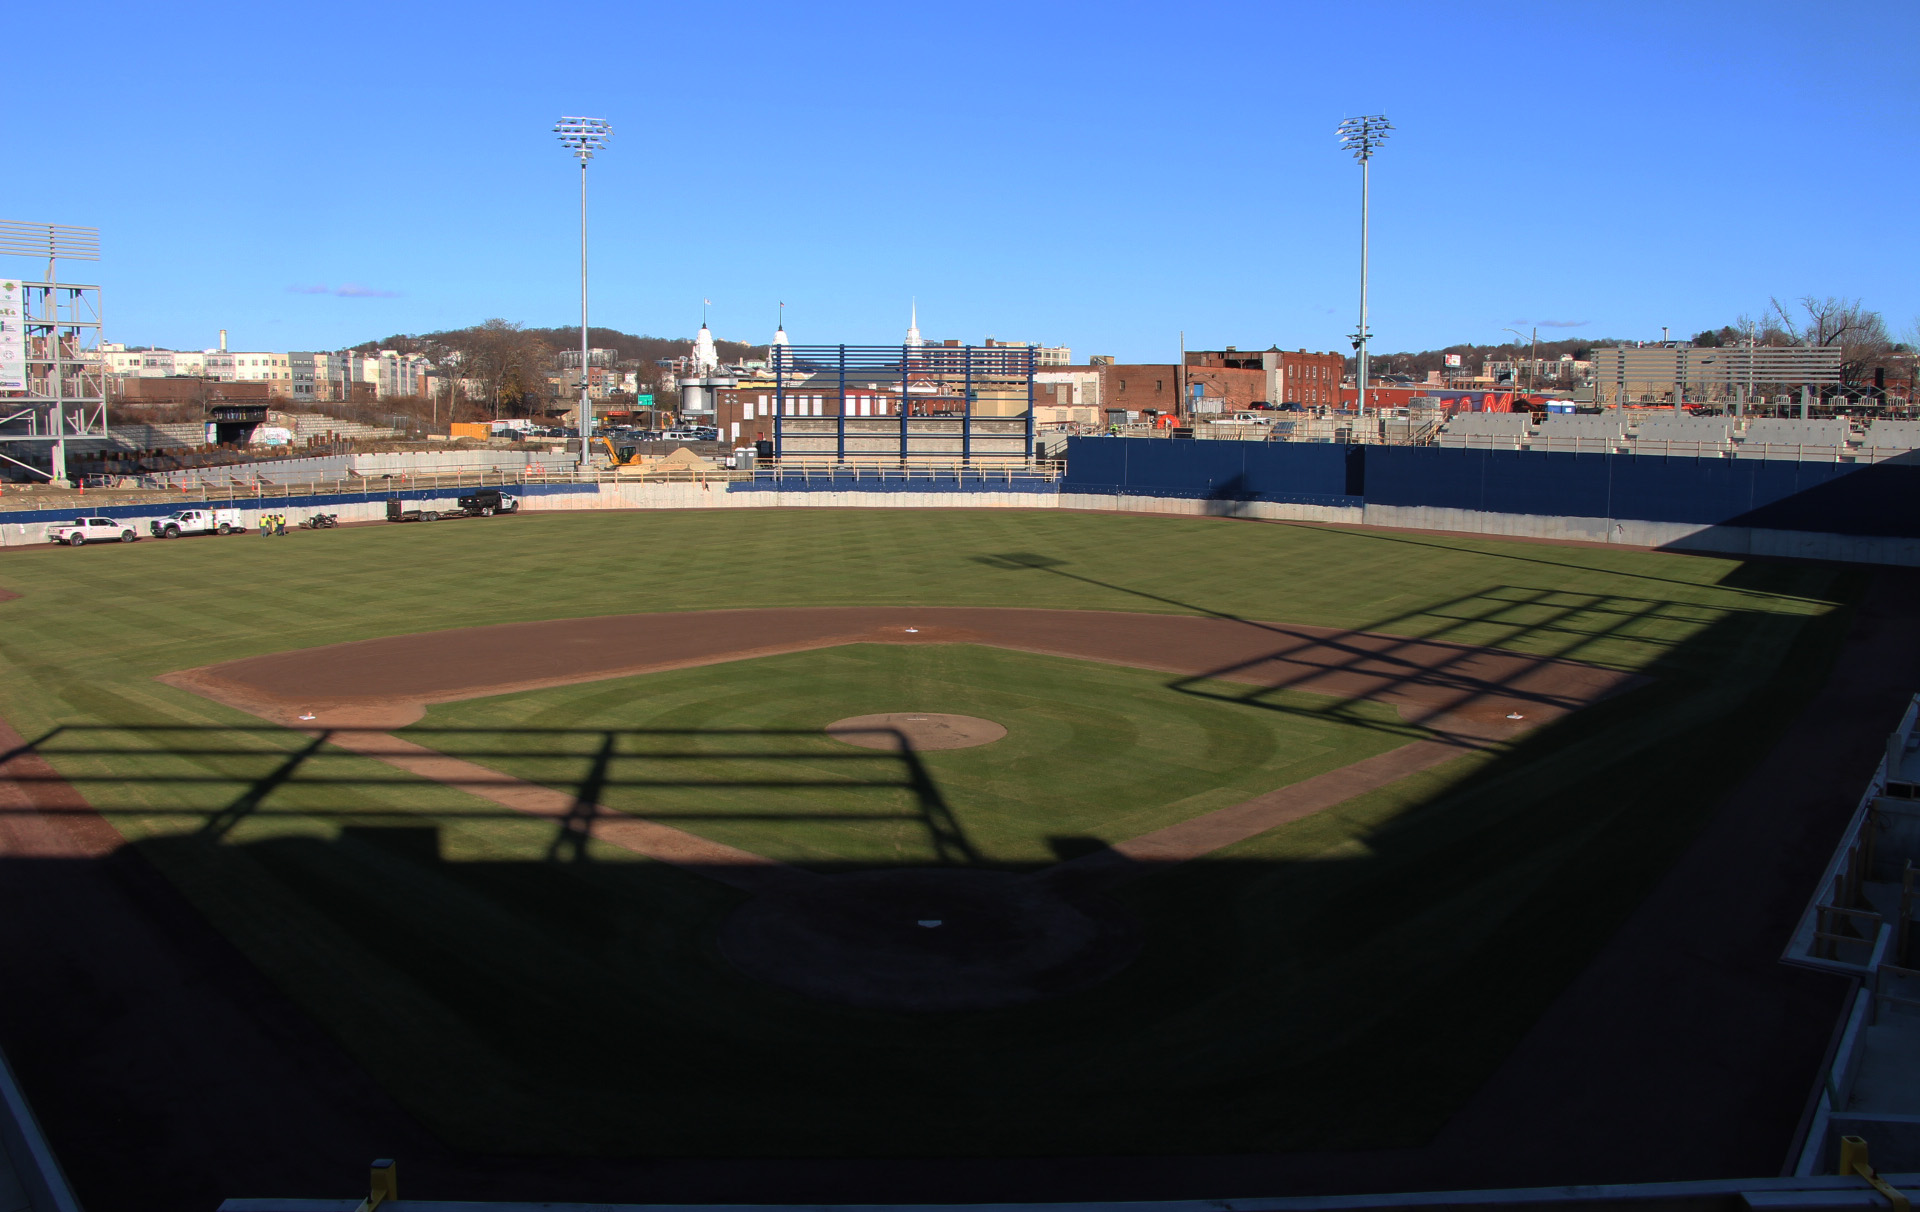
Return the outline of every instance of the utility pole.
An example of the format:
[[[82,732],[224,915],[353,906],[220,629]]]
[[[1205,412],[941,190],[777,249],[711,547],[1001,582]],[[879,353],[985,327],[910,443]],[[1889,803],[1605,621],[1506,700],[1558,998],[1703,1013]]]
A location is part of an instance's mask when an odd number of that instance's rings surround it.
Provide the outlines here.
[[[1358,328],[1352,339],[1357,354],[1357,419],[1365,419],[1368,372],[1368,304],[1370,160],[1374,152],[1394,128],[1384,115],[1368,115],[1345,120],[1336,128],[1342,147],[1352,152],[1362,168],[1361,230],[1361,284]]]
[[[1184,330],[1179,332],[1179,364],[1176,370],[1176,419],[1184,418],[1189,427],[1195,423],[1189,412],[1190,404],[1186,392],[1186,374]]]

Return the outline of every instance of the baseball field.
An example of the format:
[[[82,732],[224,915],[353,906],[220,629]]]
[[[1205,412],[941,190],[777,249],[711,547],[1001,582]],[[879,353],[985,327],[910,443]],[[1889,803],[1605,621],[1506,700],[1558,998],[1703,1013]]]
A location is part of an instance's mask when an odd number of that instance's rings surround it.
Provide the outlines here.
[[[1618,928],[1827,677],[1867,578],[1839,567],[1218,519],[1042,512],[746,510],[552,515],[11,553],[1,559],[0,717],[7,862],[140,862],[272,988],[257,1013],[299,1022],[315,1066],[350,1065],[453,1152],[496,1157],[1090,1155],[1405,1147],[1431,1139]],[[124,1005],[107,1026],[164,1051],[193,1003],[170,996],[151,1021]],[[0,1012],[8,1049],[75,1050]],[[26,1063],[30,1094],[59,1110],[46,1067]]]

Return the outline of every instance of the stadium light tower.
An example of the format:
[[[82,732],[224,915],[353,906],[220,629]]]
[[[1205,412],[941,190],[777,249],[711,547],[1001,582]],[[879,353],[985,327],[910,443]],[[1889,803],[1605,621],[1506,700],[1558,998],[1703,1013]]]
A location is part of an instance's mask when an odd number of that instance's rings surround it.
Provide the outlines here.
[[[591,435],[591,408],[588,390],[589,381],[587,219],[587,164],[596,152],[603,149],[614,133],[610,123],[603,119],[580,117],[562,117],[553,129],[560,140],[579,160],[581,175],[581,342],[580,390],[577,425],[580,443],[579,465],[584,466],[589,462],[589,443]]]
[[[1383,114],[1350,118],[1339,124],[1337,131],[1342,147],[1350,151],[1362,167],[1361,246],[1361,283],[1359,324],[1352,341],[1357,354],[1358,416],[1364,419],[1368,378],[1367,345],[1370,335],[1368,328],[1368,263],[1369,167],[1372,156],[1394,128]]]

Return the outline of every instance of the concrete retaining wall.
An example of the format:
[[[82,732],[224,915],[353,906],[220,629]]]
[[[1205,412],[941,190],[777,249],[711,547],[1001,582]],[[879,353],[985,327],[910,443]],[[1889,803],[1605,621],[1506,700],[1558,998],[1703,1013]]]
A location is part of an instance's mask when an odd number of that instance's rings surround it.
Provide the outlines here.
[[[513,472],[538,464],[553,472],[571,469],[578,456],[561,453],[507,449],[499,450],[453,450],[347,454],[306,457],[204,467],[155,474],[156,479],[169,484],[204,482],[249,481],[258,475],[277,483],[298,483],[345,478],[351,474],[369,477],[409,474],[451,474],[501,470]]]

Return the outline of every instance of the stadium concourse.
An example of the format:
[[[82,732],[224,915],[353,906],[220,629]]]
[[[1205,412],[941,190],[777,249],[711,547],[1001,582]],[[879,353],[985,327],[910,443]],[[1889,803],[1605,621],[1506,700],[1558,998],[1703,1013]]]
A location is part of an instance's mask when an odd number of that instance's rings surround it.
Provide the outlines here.
[[[872,488],[763,480],[696,485],[543,485],[522,518],[442,528],[370,528],[307,536],[226,572],[236,541],[9,555],[0,571],[16,630],[0,657],[21,672],[4,701],[0,911],[35,928],[0,936],[0,964],[41,974],[45,996],[0,999],[0,1034],[64,1156],[82,1157],[90,1208],[224,1206],[231,1212],[323,1212],[362,1204],[358,1166],[395,1157],[376,1191],[396,1206],[921,1204],[1190,1199],[1243,1209],[1522,1205],[1868,1207],[1879,1191],[1858,1174],[1777,1176],[1808,1149],[1819,1072],[1852,992],[1835,974],[1782,965],[1781,952],[1920,677],[1914,572],[1718,558],[1416,535],[1359,526],[1265,525],[1287,511],[1365,512],[1381,484],[1341,459],[1341,493],[1290,492],[1241,455],[1240,469],[1184,496],[1135,492],[1137,465],[1104,482],[1033,476],[989,486],[884,484],[891,510],[613,513],[630,498],[849,496]],[[1351,793],[1420,786],[1420,829],[1448,804],[1435,771],[1474,769],[1473,795],[1578,799],[1580,778],[1540,782],[1578,749],[1573,720],[1628,749],[1680,740],[1694,758],[1649,748],[1641,765],[1688,787],[1694,824],[1649,842],[1645,886],[1586,926],[1592,951],[1515,950],[1458,974],[1484,1018],[1514,1021],[1510,1045],[1431,1134],[1376,1148],[1147,1152],[870,1153],[612,1156],[598,1146],[521,1156],[464,1145],[353,1050],[354,984],[322,1013],[213,901],[258,915],[240,868],[192,870],[207,838],[275,845],[268,797],[285,797],[291,825],[318,809],[301,765],[322,748],[392,771],[412,762],[474,764],[444,782],[421,777],[421,804],[469,803],[481,782],[509,797],[555,792],[533,757],[451,748],[432,733],[500,731],[483,712],[557,723],[643,701],[638,678],[695,704],[740,660],[797,686],[821,672],[878,685],[892,665],[771,665],[874,650],[900,654],[902,686],[975,674],[910,661],[971,647],[1098,668],[1109,693],[1146,671],[1180,709],[1267,702],[1263,725],[1334,727],[1314,743],[1351,760],[1269,791],[1196,801],[1205,811],[1059,854],[1062,871],[1136,860],[1178,865],[1301,823],[1327,828]],[[93,653],[102,624],[69,608],[170,566],[190,577],[143,629],[151,639],[116,670]],[[1792,493],[1714,521],[1661,524],[1787,535],[1803,547],[1840,537],[1894,555],[1913,535],[1846,532],[1863,506],[1834,496],[1833,477],[1805,483],[1823,531],[1783,528]],[[18,1208],[78,1207],[26,1105],[9,1090]],[[716,571],[685,587],[606,563],[630,525],[649,526],[653,550],[695,550],[693,522]],[[1430,752],[1438,763],[1314,801],[1299,789],[1388,755]],[[563,778],[558,803],[508,814],[566,827],[622,817]],[[238,777],[243,795],[180,832],[181,787]],[[621,1033],[597,1005],[588,1022],[526,1024],[535,1035],[587,1031],[651,1055],[675,1044]],[[675,860],[659,843],[747,836],[692,824],[645,834],[629,852]],[[1210,820],[1226,834],[1148,857],[1130,844]],[[1433,1098],[1379,1068],[1354,1075],[1382,1101]],[[353,584],[346,568],[405,558],[409,584]],[[1039,506],[946,513],[986,490]],[[798,523],[830,518],[830,540],[797,551]],[[959,763],[999,752],[997,741],[917,758]],[[237,746],[195,758],[167,729]],[[1875,1142],[1896,1186],[1912,1185],[1891,1144]],[[846,602],[845,558],[875,574]],[[161,1125],[178,1160],[134,1144]],[[864,715],[829,695],[820,726]],[[259,774],[232,772],[243,748],[271,761]],[[1317,461],[1280,469],[1293,477],[1336,474]],[[739,610],[712,610],[730,574]],[[985,665],[978,702],[1011,665]],[[1119,511],[1078,515],[1106,489]],[[1446,1035],[1418,1044],[1445,1069]],[[311,605],[288,627],[281,594]],[[433,918],[391,924],[395,944]],[[1155,518],[1151,507],[1226,517]],[[983,855],[1000,840],[974,821]],[[1069,668],[1039,664],[1033,685]]]

